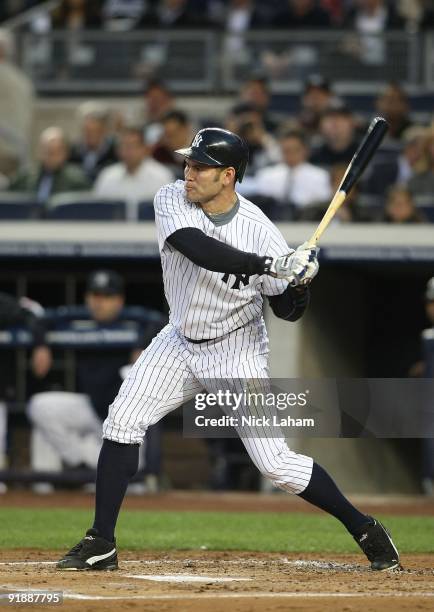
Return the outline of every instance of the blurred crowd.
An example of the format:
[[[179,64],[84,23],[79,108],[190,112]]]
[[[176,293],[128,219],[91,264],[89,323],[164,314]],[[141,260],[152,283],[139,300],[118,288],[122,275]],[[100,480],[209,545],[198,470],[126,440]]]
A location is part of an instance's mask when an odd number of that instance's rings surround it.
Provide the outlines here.
[[[379,113],[390,123],[387,137],[345,206],[338,212],[337,222],[421,223],[434,221],[434,124],[420,124],[407,92],[398,82],[385,83],[363,115],[356,114],[347,101],[338,95],[333,83],[322,74],[314,73],[299,79],[302,90],[292,111],[277,110],[267,73],[260,71],[250,74],[240,86],[226,115],[212,118],[191,113],[185,100],[180,101],[167,83],[150,77],[145,82],[140,113],[125,112],[101,99],[81,102],[77,110],[75,137],[71,138],[60,125],[47,124],[38,136],[37,153],[32,153],[33,113],[35,98],[33,83],[14,61],[14,41],[9,31],[2,29],[0,36],[0,199],[27,197],[33,199],[37,209],[33,216],[49,217],[47,210],[65,194],[84,194],[99,201],[125,202],[127,219],[152,219],[152,199],[159,187],[183,175],[183,162],[173,151],[188,145],[197,129],[211,125],[218,125],[238,133],[248,144],[250,156],[247,174],[237,191],[256,203],[274,220],[315,221],[322,216],[366,130],[369,119]],[[427,28],[434,24],[434,0],[402,0],[395,2],[380,0],[226,0],[62,0],[58,3],[39,3],[34,0],[7,0],[1,3],[0,15],[3,19],[25,9],[36,7],[28,26],[37,32],[46,32],[53,28],[68,29],[102,28],[121,30],[143,27],[221,27],[236,35],[255,27],[294,28],[342,27],[373,34],[387,29],[416,27]]]
[[[367,128],[367,120],[353,112],[345,100],[336,95],[332,83],[319,74],[312,74],[305,80],[296,112],[273,112],[273,97],[266,77],[259,73],[250,75],[241,86],[232,106],[221,120],[190,116],[164,82],[148,81],[144,90],[140,114],[133,121],[101,99],[80,104],[77,111],[78,138],[71,143],[61,126],[48,125],[39,136],[37,157],[28,165],[30,109],[32,102],[32,86],[8,58],[6,39],[0,34],[0,83],[5,94],[0,100],[0,175],[1,199],[12,193],[26,194],[40,204],[42,218],[45,206],[60,194],[81,192],[101,200],[124,200],[130,207],[140,204],[145,211],[144,219],[152,219],[152,199],[159,187],[183,175],[183,161],[173,151],[189,144],[196,130],[207,125],[219,125],[238,133],[248,144],[250,159],[246,176],[238,188],[239,193],[251,199],[272,218],[278,220],[317,220],[322,216]],[[400,84],[390,82],[379,92],[367,117],[383,115],[389,123],[389,131],[383,144],[357,187],[352,191],[347,204],[337,215],[340,222],[422,223],[434,221],[434,126],[415,123],[408,96]]]
[[[43,9],[37,13],[31,27],[36,30],[61,29],[91,29],[124,30],[161,27],[191,28],[200,27],[217,28],[235,33],[252,28],[343,28],[352,28],[370,33],[392,28],[432,28],[434,24],[434,5],[432,0],[399,0],[395,1],[381,0],[60,0],[54,9]],[[37,0],[3,0],[0,9],[0,19],[4,20],[17,15],[21,11],[45,3]]]

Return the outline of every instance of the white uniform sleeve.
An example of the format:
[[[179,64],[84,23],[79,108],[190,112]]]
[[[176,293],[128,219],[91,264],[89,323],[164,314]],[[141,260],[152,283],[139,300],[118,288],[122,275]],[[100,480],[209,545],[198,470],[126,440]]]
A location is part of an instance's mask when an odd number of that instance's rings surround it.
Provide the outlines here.
[[[278,229],[274,225],[270,232],[270,240],[266,255],[276,258],[285,254],[293,252],[293,249],[289,248],[284,238]],[[277,279],[269,275],[264,275],[262,282],[262,291],[263,295],[268,296],[279,295],[285,291],[288,286],[288,281],[281,279]]]
[[[155,219],[157,229],[158,241],[160,250],[162,249],[165,241],[169,236],[179,229],[193,227],[198,227],[193,211],[192,206],[186,199],[182,189],[177,188],[176,184],[172,183],[161,188],[157,193],[154,199]]]

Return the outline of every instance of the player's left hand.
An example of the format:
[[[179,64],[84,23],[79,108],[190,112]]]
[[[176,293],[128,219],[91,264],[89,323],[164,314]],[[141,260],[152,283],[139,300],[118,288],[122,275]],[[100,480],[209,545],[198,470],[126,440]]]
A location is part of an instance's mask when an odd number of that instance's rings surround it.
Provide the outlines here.
[[[311,247],[306,243],[302,243],[293,253],[281,256],[273,260],[270,267],[269,274],[277,278],[288,280],[291,286],[308,285],[316,275],[319,269],[317,255],[319,250],[318,247]]]

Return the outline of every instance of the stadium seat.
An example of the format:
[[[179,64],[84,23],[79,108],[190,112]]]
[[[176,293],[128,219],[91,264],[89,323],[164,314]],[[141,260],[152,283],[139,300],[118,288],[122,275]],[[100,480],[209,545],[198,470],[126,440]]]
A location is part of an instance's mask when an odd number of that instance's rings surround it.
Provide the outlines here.
[[[0,219],[4,220],[35,219],[41,216],[42,206],[36,202],[35,198],[27,193],[9,192],[2,192],[0,195]]]
[[[126,219],[126,202],[119,200],[108,200],[99,198],[87,193],[67,193],[55,196],[49,200],[45,208],[45,217],[50,220],[91,221],[117,221]]]
[[[434,202],[430,205],[417,205],[417,210],[419,210],[425,219],[430,223],[434,223]]]
[[[155,221],[155,214],[153,205],[153,201],[141,201],[138,205],[138,221]]]
[[[356,203],[357,210],[361,220],[368,222],[374,222],[379,221],[384,213],[384,199],[378,195],[362,193],[357,196]]]
[[[431,195],[416,195],[414,199],[417,210],[421,213],[428,222],[433,223],[434,221],[434,197]]]

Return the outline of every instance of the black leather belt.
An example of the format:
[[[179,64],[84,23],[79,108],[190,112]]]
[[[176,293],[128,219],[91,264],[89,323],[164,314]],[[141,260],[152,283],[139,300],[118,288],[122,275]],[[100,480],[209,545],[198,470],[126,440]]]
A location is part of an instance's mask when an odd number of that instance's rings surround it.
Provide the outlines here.
[[[244,326],[241,326],[235,329],[230,332],[229,332],[223,336],[211,339],[192,339],[185,336],[183,337],[189,342],[195,344],[199,344],[209,342],[221,341],[222,340],[230,334],[242,328]]]
[[[192,339],[184,336],[185,340],[186,340],[191,343],[198,344],[199,344],[212,341],[214,340],[218,340],[218,338],[214,339],[200,339],[202,340]]]

